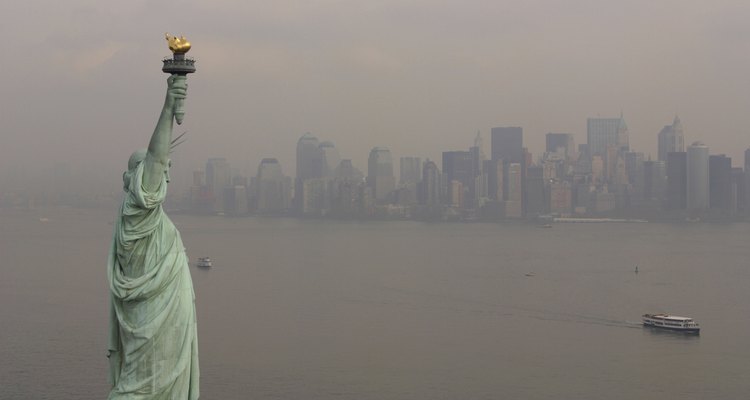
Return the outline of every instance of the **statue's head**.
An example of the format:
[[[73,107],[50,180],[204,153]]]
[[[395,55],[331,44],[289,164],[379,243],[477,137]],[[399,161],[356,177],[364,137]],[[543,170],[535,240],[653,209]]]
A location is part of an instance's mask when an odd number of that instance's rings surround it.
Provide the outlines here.
[[[144,161],[147,153],[147,149],[138,149],[132,153],[128,161],[128,171],[132,170],[138,166],[138,164]]]
[[[147,149],[138,149],[132,153],[128,161],[128,170],[123,173],[123,178],[124,188],[127,192],[130,182],[130,180],[136,168],[145,160],[147,153]],[[164,172],[166,182],[169,183],[170,181],[169,170],[171,166],[171,160],[168,160],[168,162]]]

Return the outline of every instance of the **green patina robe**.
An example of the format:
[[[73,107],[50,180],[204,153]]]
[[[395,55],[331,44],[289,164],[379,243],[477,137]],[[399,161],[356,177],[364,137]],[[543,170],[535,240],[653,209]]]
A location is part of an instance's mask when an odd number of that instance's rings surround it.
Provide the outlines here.
[[[108,277],[111,294],[111,309],[109,351],[112,389],[108,399],[165,399],[193,400],[199,397],[199,376],[195,298],[185,250],[178,231],[162,209],[167,187],[166,174],[157,190],[149,193],[143,186],[144,162],[124,174],[125,195],[115,227],[113,240],[108,259]]]

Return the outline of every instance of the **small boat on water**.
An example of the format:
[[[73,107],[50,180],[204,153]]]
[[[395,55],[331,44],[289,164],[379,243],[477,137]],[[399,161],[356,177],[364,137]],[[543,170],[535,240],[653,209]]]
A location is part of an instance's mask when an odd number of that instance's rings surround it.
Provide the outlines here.
[[[197,267],[208,268],[212,267],[212,262],[210,258],[208,257],[199,257],[197,263],[196,262]]]
[[[700,325],[691,318],[664,314],[644,314],[642,317],[643,325],[649,327],[660,329],[684,332],[687,333],[700,334]]]
[[[526,275],[524,276],[531,277],[535,276],[535,273],[533,272],[529,272],[524,274]]]

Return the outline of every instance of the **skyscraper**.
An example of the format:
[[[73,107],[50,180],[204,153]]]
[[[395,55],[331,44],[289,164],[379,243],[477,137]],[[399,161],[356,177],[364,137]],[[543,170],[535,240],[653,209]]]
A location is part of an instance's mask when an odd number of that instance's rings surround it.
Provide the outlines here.
[[[599,155],[606,157],[608,147],[613,146],[620,152],[625,152],[629,151],[629,135],[627,126],[622,116],[618,118],[587,118],[587,140],[590,156]]]
[[[503,162],[499,159],[494,160],[486,160],[484,163],[483,170],[487,177],[487,187],[489,199],[497,201],[503,201],[503,193],[504,187],[503,183],[504,173]]]
[[[207,161],[206,168],[206,185],[214,200],[213,203],[213,211],[218,212],[224,212],[224,189],[229,186],[231,183],[230,169],[229,164],[225,158],[212,158]]]
[[[699,211],[706,210],[709,206],[709,150],[707,146],[700,142],[695,142],[687,148],[687,207],[689,211]]]
[[[571,161],[575,153],[575,149],[574,138],[572,134],[564,133],[546,133],[546,152],[551,153],[561,153],[566,161]]]
[[[515,163],[511,163],[507,165],[504,180],[505,186],[504,190],[505,204],[505,210],[504,214],[506,218],[519,218],[523,217],[523,203],[524,199],[523,194],[522,171],[521,164]]]
[[[299,139],[297,144],[296,159],[296,177],[299,181],[311,178],[319,178],[323,177],[324,163],[323,151],[320,149],[320,145],[317,138],[308,132]]]
[[[386,200],[388,195],[395,189],[395,179],[393,171],[392,159],[390,151],[386,148],[382,147],[374,147],[370,152],[368,160],[368,171],[367,180],[368,186],[372,188],[374,196],[377,201],[382,201]]]
[[[521,127],[496,127],[491,129],[491,159],[494,160],[502,159],[505,163],[516,163],[521,164],[524,162],[523,141],[523,131]]]
[[[343,159],[336,168],[334,172],[334,178],[340,180],[346,180],[355,183],[361,182],[364,176],[360,170],[353,166],[351,159]]]
[[[664,199],[666,188],[666,161],[654,161],[650,160],[643,163],[644,177],[644,182],[643,199],[647,202],[651,202],[657,204]]]
[[[628,152],[624,154],[624,160],[625,170],[627,177],[627,181],[631,186],[631,194],[637,199],[643,199],[644,183],[644,155],[640,152]]]
[[[328,141],[324,141],[319,144],[319,148],[321,155],[322,159],[322,176],[327,177],[332,176],[336,167],[338,166],[341,160],[339,153],[335,146],[332,142]]]
[[[421,159],[418,157],[400,157],[400,184],[405,186],[412,185],[416,185],[421,179]]]
[[[305,203],[304,194],[305,194],[304,185],[304,181],[310,179],[318,179],[323,177],[324,167],[325,163],[322,150],[320,148],[319,143],[317,138],[308,132],[298,139],[296,154],[296,171],[294,201],[294,208],[297,212],[301,212]]]
[[[541,166],[532,166],[527,168],[526,187],[526,191],[525,195],[526,199],[526,216],[541,215],[547,213],[545,194],[545,189],[544,168]]]
[[[468,151],[451,151],[442,153],[442,170],[448,184],[448,197],[451,199],[460,199],[459,205],[463,208],[471,208],[473,205],[474,195],[473,191],[476,168],[475,161],[472,152]],[[458,187],[464,193],[455,193]],[[462,183],[460,185],[452,185],[454,181]]]
[[[672,152],[667,154],[667,161],[666,165],[667,173],[667,181],[666,208],[672,210],[684,210],[687,206],[687,152]]]
[[[422,170],[422,178],[419,203],[429,207],[438,207],[440,204],[440,197],[441,189],[440,191],[441,174],[436,164],[427,158],[424,163]]]
[[[474,149],[475,147],[478,154],[478,158],[480,163],[484,161],[486,158],[484,150],[483,141],[483,139],[481,135],[481,131],[477,131],[477,134],[474,140],[474,146],[471,148]]]
[[[732,175],[731,158],[723,155],[709,155],[709,208],[717,210],[726,213],[730,211],[733,203],[732,188]]]
[[[281,166],[276,158],[266,158],[261,161],[258,167],[254,188],[257,205],[256,208],[258,213],[263,214],[274,214],[279,213],[290,207],[290,179],[284,176]]]
[[[747,209],[748,204],[747,187],[747,175],[741,167],[733,167],[731,174],[731,181],[734,200],[734,203],[730,210],[733,213],[741,212],[744,213]]]
[[[474,177],[474,184],[472,185],[473,197],[476,206],[479,206],[480,199],[488,197],[488,186],[487,177],[483,170],[484,164],[486,160],[485,154],[483,148],[483,139],[479,130],[477,134],[474,140],[474,146],[470,147],[469,151],[472,155],[474,165],[474,169],[473,173]]]
[[[658,159],[661,161],[667,161],[667,154],[671,152],[684,152],[684,140],[683,129],[679,118],[676,115],[672,125],[665,125],[658,135]]]

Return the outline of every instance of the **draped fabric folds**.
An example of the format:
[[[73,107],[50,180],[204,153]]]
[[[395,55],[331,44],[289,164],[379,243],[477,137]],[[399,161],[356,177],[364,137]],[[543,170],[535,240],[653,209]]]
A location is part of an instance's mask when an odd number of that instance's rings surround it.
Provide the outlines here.
[[[111,299],[109,347],[111,391],[108,399],[167,400],[197,399],[199,394],[199,378],[195,297],[189,270],[187,257],[178,231],[162,209],[167,189],[166,174],[157,190],[150,192],[143,187],[144,162],[124,174],[125,195],[115,227],[108,259],[108,277]]]

